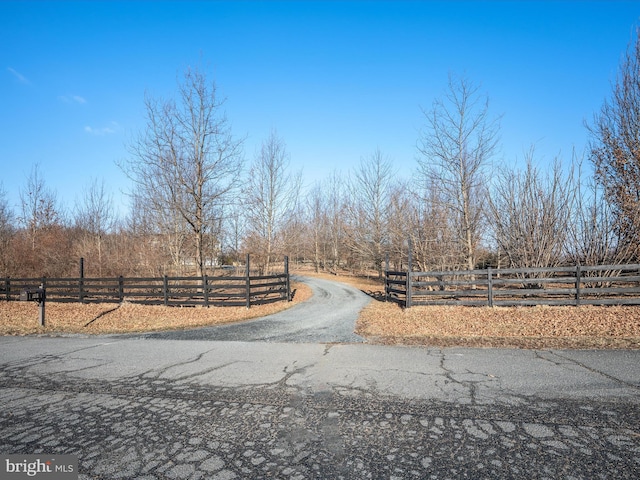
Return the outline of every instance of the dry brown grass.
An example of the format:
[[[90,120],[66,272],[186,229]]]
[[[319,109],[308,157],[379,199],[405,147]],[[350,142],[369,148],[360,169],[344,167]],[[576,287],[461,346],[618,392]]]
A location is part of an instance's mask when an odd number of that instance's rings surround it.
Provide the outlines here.
[[[250,309],[243,307],[170,307],[141,305],[129,303],[117,304],[88,304],[47,302],[46,307],[46,324],[44,328],[38,326],[38,306],[32,302],[0,302],[0,335],[16,335],[73,333],[96,334],[134,332],[157,330],[166,330],[215,325],[234,322],[260,317],[278,312],[309,299],[312,295],[311,289],[306,285],[293,282],[292,289],[295,293],[292,303],[280,302],[258,306],[254,306]]]
[[[597,307],[593,306],[573,307],[464,307],[421,306],[403,309],[394,303],[374,302],[361,313],[356,332],[375,343],[445,346],[540,348],[640,348],[640,307]]]

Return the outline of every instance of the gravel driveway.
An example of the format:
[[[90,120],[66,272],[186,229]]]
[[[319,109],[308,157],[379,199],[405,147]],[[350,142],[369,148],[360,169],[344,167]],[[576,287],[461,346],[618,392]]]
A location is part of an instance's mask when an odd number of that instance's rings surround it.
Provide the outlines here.
[[[351,343],[364,342],[363,338],[353,333],[359,313],[372,299],[359,290],[346,284],[308,277],[292,276],[293,280],[304,283],[311,287],[314,294],[311,299],[282,312],[266,317],[250,321],[226,325],[186,330],[158,332],[136,335],[143,338],[193,340],[255,341],[299,343]]]

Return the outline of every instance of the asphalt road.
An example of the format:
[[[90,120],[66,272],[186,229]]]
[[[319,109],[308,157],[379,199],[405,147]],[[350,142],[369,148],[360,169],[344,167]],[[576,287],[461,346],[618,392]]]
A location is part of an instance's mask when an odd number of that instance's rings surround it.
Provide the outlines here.
[[[254,341],[186,340],[128,336],[0,337],[0,454],[77,454],[81,479],[407,479],[514,479],[636,479],[640,477],[640,351],[534,351],[530,350],[396,347],[351,343],[283,343]]]
[[[183,340],[253,341],[299,343],[343,343],[364,342],[363,338],[353,333],[360,310],[370,302],[371,298],[359,290],[348,285],[310,277],[293,277],[298,281],[303,282],[310,286],[314,294],[310,300],[278,313],[261,319],[233,324],[187,330],[157,332],[140,335],[145,338]]]

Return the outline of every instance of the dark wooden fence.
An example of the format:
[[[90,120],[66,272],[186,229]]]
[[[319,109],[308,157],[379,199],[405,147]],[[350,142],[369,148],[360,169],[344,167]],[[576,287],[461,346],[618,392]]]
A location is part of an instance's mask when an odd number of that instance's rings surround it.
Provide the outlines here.
[[[421,305],[507,306],[556,305],[640,305],[640,264],[580,266],[526,269],[497,269],[454,271],[434,271],[422,272],[385,270],[385,295],[387,300],[397,302],[406,307]]]
[[[291,300],[290,278],[287,257],[285,257],[284,273],[269,275],[251,275],[248,257],[243,275],[229,276],[175,277],[164,276],[160,277],[132,278],[123,277],[103,278],[0,278],[0,298],[9,301],[18,300],[21,291],[26,288],[42,285],[46,288],[46,301],[65,302],[119,302],[128,301],[134,303],[174,306],[245,306],[249,308],[254,305]]]

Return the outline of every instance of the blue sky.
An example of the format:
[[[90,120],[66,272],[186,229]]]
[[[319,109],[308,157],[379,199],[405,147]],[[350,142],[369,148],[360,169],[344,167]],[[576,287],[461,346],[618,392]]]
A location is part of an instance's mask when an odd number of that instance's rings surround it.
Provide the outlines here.
[[[176,80],[188,66],[200,65],[227,98],[226,111],[236,136],[246,136],[245,155],[248,162],[273,128],[287,144],[293,167],[302,168],[307,185],[337,170],[345,172],[378,148],[395,163],[399,175],[410,176],[416,165],[416,141],[424,122],[420,107],[429,109],[434,99],[444,94],[449,73],[467,76],[489,96],[491,113],[502,116],[500,161],[512,163],[534,144],[541,163],[559,155],[568,160],[574,147],[581,153],[588,137],[583,122],[592,118],[610,92],[620,60],[640,23],[640,2],[480,2],[241,2],[1,2],[0,7],[0,181],[12,205],[17,206],[19,192],[34,164],[68,209],[93,179],[103,180],[118,202],[126,202],[120,194],[131,186],[115,163],[127,157],[127,142],[144,127],[144,95],[171,97],[176,92]]]

